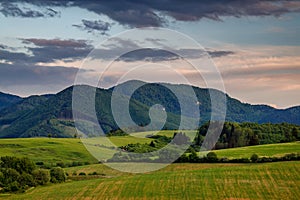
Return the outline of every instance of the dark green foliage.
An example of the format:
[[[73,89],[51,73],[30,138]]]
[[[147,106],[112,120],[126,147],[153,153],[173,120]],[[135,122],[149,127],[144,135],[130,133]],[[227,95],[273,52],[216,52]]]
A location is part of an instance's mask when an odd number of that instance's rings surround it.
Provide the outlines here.
[[[250,158],[251,162],[255,162],[254,163],[258,161],[259,158],[257,154],[253,154]]]
[[[188,156],[184,154],[177,159],[176,162],[181,163],[251,163],[249,162],[256,163],[272,162],[285,161],[296,161],[300,160],[300,153],[295,153],[287,154],[283,156],[279,157],[259,157],[258,155],[254,154],[250,158],[238,158],[230,159],[225,157],[221,158],[217,158],[217,155],[213,152],[208,153],[207,155],[203,157],[199,157],[195,152],[191,152]]]
[[[36,183],[40,185],[44,185],[48,183],[50,180],[50,174],[49,170],[41,169],[36,169],[38,170],[34,170],[33,173],[32,173]]]
[[[23,173],[27,173],[31,174],[34,169],[36,168],[35,163],[28,158],[21,158],[6,156],[0,158],[0,168],[10,168],[15,170],[19,173],[21,174]]]
[[[200,159],[196,152],[194,151],[192,151],[190,155],[187,157],[188,161],[192,163],[196,163],[200,161]],[[186,158],[183,156],[186,154],[184,154],[180,157],[183,158],[182,162],[185,162]]]
[[[21,158],[5,156],[6,157],[1,157],[0,162],[0,185],[3,189],[2,192],[22,192],[31,187],[38,185],[43,185],[49,182],[50,178],[49,171],[47,170],[36,169],[35,165],[32,161],[27,158]]]
[[[86,176],[86,173],[85,172],[81,172],[80,171],[79,176]]]
[[[0,110],[10,106],[22,100],[22,98],[14,95],[8,94],[7,94],[0,92]]]
[[[167,145],[167,144],[171,142],[172,138],[171,138],[164,136],[158,135],[154,135],[156,136],[149,136],[147,137],[155,139],[153,142],[152,140],[150,144],[147,143],[143,144],[137,143],[133,144],[129,144],[125,146],[119,147],[122,149],[129,152],[142,153],[152,152],[160,149]]]
[[[209,152],[206,156],[208,162],[217,162],[218,161],[217,154],[214,152]]]
[[[298,133],[299,135],[300,126],[292,124],[285,123],[277,124],[265,123],[267,124],[262,124],[246,122],[242,123],[230,122],[225,122],[220,136],[216,145],[215,144],[215,149],[219,149],[230,148],[263,144],[270,144],[275,143],[296,141],[299,138]],[[194,146],[201,146],[203,142],[203,139],[207,132],[209,126],[209,122],[207,122],[198,129],[198,133],[194,141]],[[214,127],[218,127],[219,122],[211,122],[210,126]]]
[[[74,137],[75,129],[70,130],[75,124],[72,122],[73,114],[79,112],[72,109],[72,90],[77,87],[84,102],[89,102],[90,98],[89,91],[96,91],[96,109],[97,121],[92,119],[88,110],[81,111],[77,114],[83,120],[82,124],[77,124],[80,130],[91,135],[101,132],[94,123],[99,123],[105,133],[119,129],[112,115],[111,106],[111,97],[113,88],[106,90],[82,85],[68,88],[54,95],[32,96],[10,106],[0,110],[0,137],[46,137],[50,134],[54,137]],[[155,104],[161,104],[165,109],[167,113],[167,121],[163,129],[177,129],[179,126],[181,115],[187,118],[187,123],[196,116],[198,110],[191,105],[195,105],[193,98],[186,91],[189,86],[168,84],[162,85],[154,83],[145,85],[136,90],[130,99],[130,104],[129,108],[131,117],[137,124],[142,125],[140,129],[132,130],[132,127],[126,127],[132,131],[143,131],[142,126],[149,124],[150,120],[149,115],[149,108]],[[227,96],[227,112],[226,121],[268,123],[266,122],[277,123],[286,122],[291,123],[300,124],[300,107],[295,107],[284,110],[277,110],[269,106],[244,104],[237,100]],[[198,99],[201,116],[200,126],[209,120],[211,115],[210,92],[221,94],[220,91],[204,89],[193,87],[195,93]],[[252,146],[257,144],[257,136],[261,133],[253,130],[253,138],[244,137],[243,140],[235,141],[233,136],[231,143],[223,144],[230,147],[238,146],[247,140]],[[131,88],[136,86],[140,82],[136,81],[130,81],[123,84],[125,88],[119,98],[128,98],[128,94]],[[181,107],[173,91],[174,90],[184,98],[184,106],[190,109],[185,113],[181,113]],[[259,138],[259,142],[268,143],[268,140],[282,140],[282,134],[278,134],[271,137]],[[290,136],[288,131],[285,139],[292,140],[297,137],[295,132]],[[202,137],[198,137],[198,143],[201,143]],[[83,123],[88,120],[91,123]],[[246,135],[250,133],[241,133]]]
[[[233,163],[250,163],[250,160],[247,158],[236,158],[234,159],[228,160],[228,162]]]
[[[50,172],[51,179],[49,180],[53,183],[58,183],[65,182],[66,180],[66,175],[64,170],[60,167],[55,167],[51,169]]]
[[[110,133],[107,133],[107,136],[125,136],[129,134],[125,133],[122,129],[118,129],[116,130],[112,130],[108,132]]]
[[[18,181],[20,183],[26,185],[30,187],[35,186],[37,183],[34,178],[33,175],[34,174],[22,173],[19,178]]]
[[[94,172],[87,174],[90,175],[101,175],[95,171]]]

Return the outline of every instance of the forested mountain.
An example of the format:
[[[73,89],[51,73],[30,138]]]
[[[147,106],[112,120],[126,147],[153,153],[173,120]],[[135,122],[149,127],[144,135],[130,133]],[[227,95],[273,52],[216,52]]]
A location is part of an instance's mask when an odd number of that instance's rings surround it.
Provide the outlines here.
[[[13,95],[0,92],[0,110],[11,105],[16,103],[22,100],[22,98],[18,96]]]
[[[118,128],[111,111],[111,97],[113,88],[107,89],[100,89],[81,85],[81,86],[72,86],[54,95],[33,96],[23,99],[15,97],[10,103],[9,107],[6,103],[6,108],[0,109],[0,137],[37,137],[42,136],[69,137],[73,137],[75,133],[72,108],[72,92],[75,87],[80,91],[82,97],[86,98],[88,91],[92,90],[96,90],[96,95],[95,104],[98,121],[105,133]],[[150,122],[149,113],[149,108],[155,104],[161,104],[167,113],[167,122],[164,127],[166,129],[174,129],[178,128],[181,113],[180,104],[175,94],[171,92],[170,88],[182,97],[184,105],[191,108],[186,112],[181,114],[187,119],[193,119],[197,112],[192,105],[200,104],[196,107],[200,109],[201,120],[200,125],[210,120],[211,107],[210,102],[209,90],[195,87],[193,87],[195,93],[198,99],[196,103],[187,91],[187,85],[180,85],[166,84],[162,85],[155,83],[148,83],[136,90],[130,98],[130,114],[133,120],[140,125],[146,125]],[[227,95],[227,106],[226,121],[241,122],[274,123],[280,123],[285,122],[289,123],[300,124],[300,106],[282,110],[263,105],[254,105],[243,103]],[[130,81],[122,84],[122,93],[119,98],[129,98],[127,95],[131,88],[142,82],[137,81]],[[89,120],[91,116],[86,113],[78,113],[82,118]],[[221,93],[220,91],[212,90],[217,93]],[[90,124],[94,129],[96,125]],[[88,131],[83,128],[82,132]]]

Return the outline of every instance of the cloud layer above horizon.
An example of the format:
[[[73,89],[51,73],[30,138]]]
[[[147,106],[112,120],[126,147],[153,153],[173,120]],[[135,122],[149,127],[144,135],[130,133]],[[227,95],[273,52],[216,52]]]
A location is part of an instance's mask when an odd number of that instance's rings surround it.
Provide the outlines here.
[[[223,77],[225,86],[229,94],[243,101],[253,103],[264,103],[280,107],[299,105],[300,93],[300,22],[300,0],[206,0],[202,1],[192,0],[183,2],[177,1],[134,1],[130,0],[108,1],[76,0],[72,1],[4,0],[0,0],[0,18],[1,22],[0,45],[0,91],[13,93],[25,96],[33,94],[54,93],[74,83],[75,76],[83,61],[98,44],[113,35],[130,29],[153,26],[173,29],[187,34],[200,43],[204,45],[205,50],[204,54],[211,56],[218,67]],[[184,46],[172,53],[157,49],[143,48],[143,44],[138,44],[133,40],[115,41],[105,48],[96,50],[99,56],[95,59],[106,61],[112,59],[112,55],[118,54],[129,46],[134,47],[139,50],[123,55],[115,61],[120,65],[129,65],[135,62],[147,61],[157,63],[180,59],[175,53],[191,58],[199,57],[198,52],[188,47]],[[158,44],[163,41],[155,40],[149,36],[148,43]],[[93,75],[93,69],[86,69],[87,74]],[[156,76],[154,72],[148,76]]]

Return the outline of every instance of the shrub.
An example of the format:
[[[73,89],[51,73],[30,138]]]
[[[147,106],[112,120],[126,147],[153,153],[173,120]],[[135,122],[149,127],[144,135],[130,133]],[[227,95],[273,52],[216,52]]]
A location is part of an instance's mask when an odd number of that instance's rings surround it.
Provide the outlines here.
[[[81,172],[80,171],[79,176],[86,176],[86,173],[85,172]]]
[[[252,156],[250,158],[251,162],[253,162],[253,163],[257,162],[259,158],[257,154],[252,154]]]
[[[44,185],[48,183],[50,180],[50,175],[49,170],[42,169],[38,169],[34,171],[33,172],[33,176],[35,180],[36,183],[40,185]]]
[[[218,160],[222,163],[228,163],[230,161],[227,157],[223,157]]]
[[[33,162],[28,158],[20,158],[8,156],[3,156],[5,157],[1,157],[0,164],[0,168],[9,168],[14,169],[18,172],[21,173],[23,172],[28,173],[30,174],[36,167],[34,162]]]
[[[257,162],[263,163],[266,162],[272,162],[272,158],[270,157],[261,157],[263,158],[259,158]]]
[[[217,154],[214,152],[209,152],[206,157],[207,157],[208,162],[217,162],[218,161]]]
[[[51,177],[50,181],[53,183],[58,183],[65,182],[66,178],[66,175],[64,170],[60,167],[55,167],[51,169],[50,172],[50,177]]]
[[[94,172],[87,174],[90,175],[100,175],[98,173],[94,171]]]
[[[44,162],[40,161],[36,162],[36,166],[37,165],[41,166],[44,165]]]
[[[66,166],[64,162],[57,162],[56,165],[58,167],[65,168]]]
[[[31,175],[27,173],[22,173],[19,177],[19,178],[18,182],[24,187],[28,186],[33,187],[31,186],[36,186],[36,183],[32,175]]]
[[[4,178],[3,180],[3,184],[6,185],[20,179],[20,175],[15,169],[9,168],[2,168],[1,170],[3,174]]]
[[[15,192],[21,189],[20,186],[20,184],[16,181],[9,183],[5,189],[6,191],[10,191]]]
[[[238,158],[230,160],[230,162],[235,163],[250,163],[250,160],[247,158]]]

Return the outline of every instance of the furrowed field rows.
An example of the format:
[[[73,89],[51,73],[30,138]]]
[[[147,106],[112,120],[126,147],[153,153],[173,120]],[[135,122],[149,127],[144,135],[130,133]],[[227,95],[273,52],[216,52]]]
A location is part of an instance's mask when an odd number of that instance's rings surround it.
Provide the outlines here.
[[[126,174],[116,173],[117,177],[96,179],[80,181],[76,181],[36,188],[24,194],[18,194],[4,197],[8,199],[107,199],[205,199],[300,199],[300,162],[281,162],[277,163],[253,164],[173,164],[159,171],[145,174]],[[101,169],[104,172],[109,169],[99,164],[85,167],[70,168],[69,171],[96,171]]]

